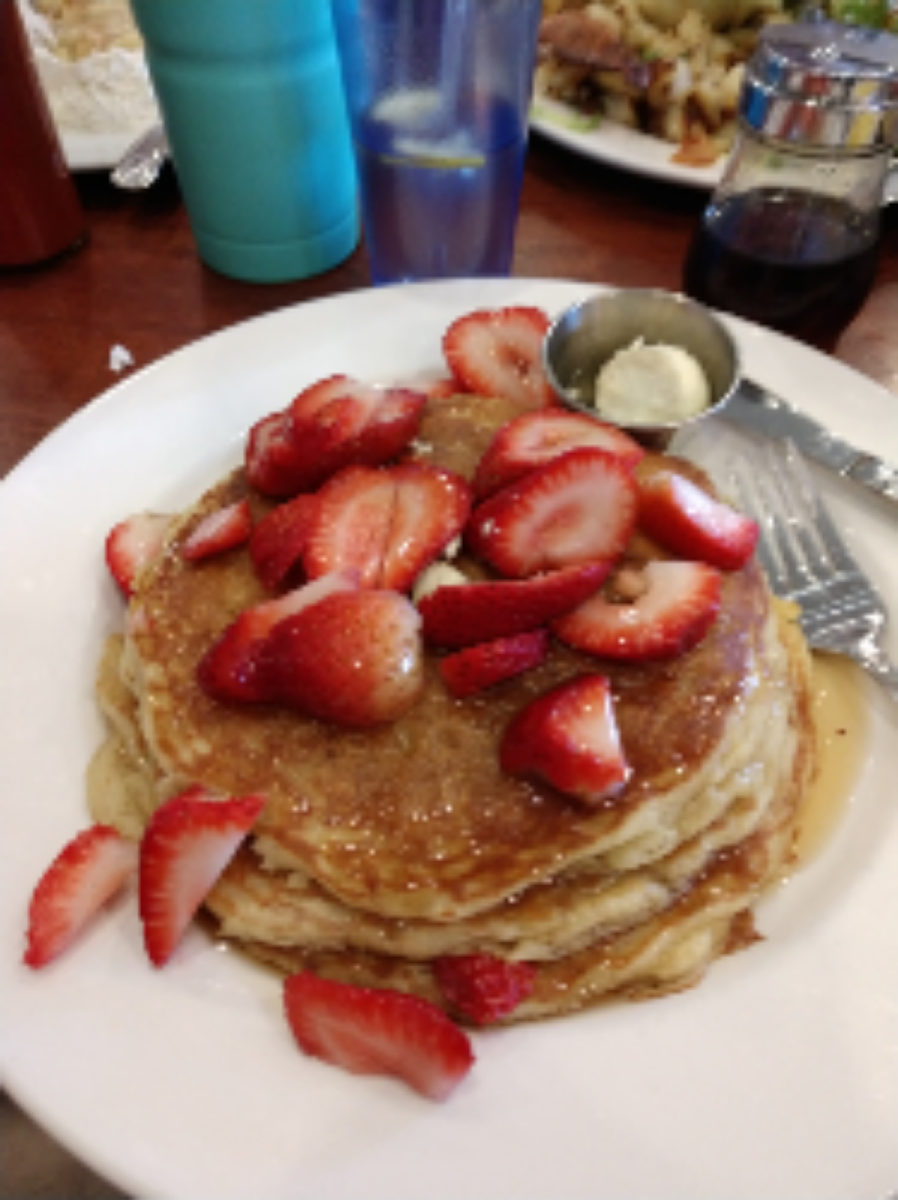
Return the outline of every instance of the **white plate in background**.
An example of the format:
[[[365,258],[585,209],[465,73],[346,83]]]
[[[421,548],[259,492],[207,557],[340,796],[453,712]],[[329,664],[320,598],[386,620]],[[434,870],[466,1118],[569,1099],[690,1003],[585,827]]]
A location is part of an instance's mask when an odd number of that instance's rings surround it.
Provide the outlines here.
[[[586,158],[665,182],[710,191],[721,178],[723,158],[708,167],[691,167],[674,161],[677,145],[603,117],[587,128],[583,116],[569,106],[548,97],[539,97],[534,100],[530,115],[530,129]]]

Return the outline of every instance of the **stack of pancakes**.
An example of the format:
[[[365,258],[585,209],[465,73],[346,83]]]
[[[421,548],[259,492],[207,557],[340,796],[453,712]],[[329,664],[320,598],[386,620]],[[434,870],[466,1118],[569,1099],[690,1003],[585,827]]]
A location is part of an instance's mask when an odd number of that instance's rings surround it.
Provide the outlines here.
[[[800,634],[771,596],[755,563],[725,577],[721,613],[706,638],[692,651],[664,663],[614,666],[555,644],[543,665],[470,699],[453,700],[438,673],[436,653],[425,654],[425,686],[417,703],[395,723],[359,732],[331,727],[281,707],[226,705],[208,697],[196,683],[196,663],[238,613],[267,598],[244,547],[194,565],[183,561],[178,548],[202,516],[245,494],[259,517],[270,507],[236,471],[172,524],[166,549],[142,576],[122,634],[111,637],[100,667],[98,693],[111,733],[90,767],[89,790],[93,815],[135,836],[161,801],[195,783],[222,795],[264,793],[268,802],[255,828],[206,901],[224,936],[286,973],[305,968],[332,978],[411,991],[444,1005],[431,966],[439,956],[483,952],[536,966],[536,986],[509,1021],[568,1012],[609,996],[654,996],[693,985],[714,959],[755,939],[752,906],[792,855],[799,809],[815,766],[808,655]],[[610,676],[623,747],[634,774],[623,791],[592,809],[543,785],[502,774],[496,753],[505,725],[530,699],[584,669]],[[457,397],[429,402],[415,454],[469,476],[493,433],[515,411],[504,401]],[[642,541],[630,549],[636,557],[660,553]]]

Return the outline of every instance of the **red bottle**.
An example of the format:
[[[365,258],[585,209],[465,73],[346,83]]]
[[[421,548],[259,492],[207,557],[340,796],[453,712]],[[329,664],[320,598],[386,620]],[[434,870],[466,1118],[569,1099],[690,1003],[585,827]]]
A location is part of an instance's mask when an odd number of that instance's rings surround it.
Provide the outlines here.
[[[77,193],[65,163],[60,144],[37,73],[16,0],[0,0],[0,267],[22,266],[48,260],[83,241],[87,227]]]

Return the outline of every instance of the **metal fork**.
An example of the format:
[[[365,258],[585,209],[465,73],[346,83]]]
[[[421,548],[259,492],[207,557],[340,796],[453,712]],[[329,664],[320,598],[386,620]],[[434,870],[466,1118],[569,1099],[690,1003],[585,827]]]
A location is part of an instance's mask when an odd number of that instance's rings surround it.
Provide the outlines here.
[[[894,701],[898,702],[898,671],[881,645],[887,618],[885,604],[848,549],[815,486],[805,460],[790,442],[781,447],[772,444],[750,451],[731,465],[730,472],[742,508],[757,520],[760,530],[757,554],[775,594],[800,605],[802,627],[810,647],[851,657],[875,677]]]

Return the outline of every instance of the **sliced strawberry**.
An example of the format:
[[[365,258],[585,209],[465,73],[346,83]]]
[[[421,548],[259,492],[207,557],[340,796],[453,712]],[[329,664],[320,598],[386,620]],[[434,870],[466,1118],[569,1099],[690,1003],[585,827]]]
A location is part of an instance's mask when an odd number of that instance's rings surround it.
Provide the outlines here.
[[[350,448],[369,420],[381,397],[379,390],[343,375],[335,375],[306,388],[293,401],[289,410],[290,433],[299,467],[297,491],[314,491],[336,471],[353,461]]]
[[[638,490],[631,470],[622,460],[596,448],[573,449],[536,468],[488,499],[474,510],[465,535],[472,552],[484,559],[504,575],[519,578],[542,571],[594,561],[612,560],[621,554],[635,527],[638,508]]]
[[[604,676],[588,674],[564,682],[531,702],[512,721],[504,734],[500,749],[500,763],[508,774],[541,778],[555,788],[593,807],[614,794],[626,784],[631,772],[625,759],[614,714],[609,683]]]
[[[646,533],[661,545],[681,558],[698,560],[727,571],[739,569],[752,557],[758,537],[758,526],[753,520],[712,497],[692,481],[669,470],[654,474],[640,485],[639,524]]]
[[[217,799],[200,787],[194,787],[163,804],[150,819],[140,845],[139,872],[139,898],[146,950],[152,963],[160,967],[168,961],[204,899],[231,859],[264,807],[264,798],[257,796]]]
[[[416,434],[426,396],[408,389],[375,387],[344,375],[335,375],[304,390],[292,403],[290,413],[292,438],[305,465],[302,490],[314,490],[337,471],[348,465],[380,465],[398,456]]]
[[[461,390],[477,395],[504,397],[535,409],[554,404],[555,398],[542,366],[542,345],[550,324],[548,316],[539,309],[530,307],[510,307],[497,310],[479,310],[459,318],[450,325],[443,337],[443,351],[450,370],[462,385]]]
[[[379,403],[372,411],[366,424],[348,448],[348,462],[370,465],[381,465],[398,457],[406,448],[417,433],[427,397],[423,394],[409,389],[393,387],[379,390],[381,394]]]
[[[537,629],[557,617],[577,607],[600,587],[611,570],[611,563],[593,562],[536,575],[527,579],[475,581],[442,586],[420,598],[418,605],[422,617],[424,639],[432,644],[450,648],[464,647]]]
[[[286,581],[301,559],[306,542],[311,520],[317,501],[313,495],[301,494],[275,508],[258,522],[251,534],[249,545],[249,553],[261,582],[267,589],[274,591]]]
[[[380,468],[350,467],[337,474],[317,493],[317,507],[311,518],[302,560],[309,578],[351,565],[358,570],[364,586],[391,588],[402,592],[410,587],[418,575],[463,528],[470,510],[470,495],[467,483],[452,473],[419,463]]]
[[[99,909],[119,891],[137,868],[138,852],[136,844],[126,840],[112,826],[95,825],[83,831],[65,846],[41,878],[32,896],[29,912],[28,943],[23,962],[33,968],[40,968],[62,953],[73,941]]]
[[[140,513],[132,516],[114,526],[107,537],[105,545],[105,555],[108,568],[123,594],[127,597],[132,596],[138,575],[156,556],[162,548],[170,518],[164,515],[152,513]]]
[[[558,408],[551,408],[523,414],[501,428],[479,462],[473,481],[473,489],[477,499],[483,499],[511,483],[529,471],[571,449],[589,446],[603,449],[633,467],[645,454],[644,448],[622,430],[585,415]]]
[[[293,1034],[303,1052],[356,1074],[396,1076],[426,1098],[444,1101],[474,1065],[474,1054],[469,1038],[436,1006],[418,997],[385,989],[374,989],[322,979],[306,971],[286,979],[284,989],[285,1012]]]
[[[272,413],[260,420],[250,429],[245,450],[245,468],[247,478],[251,485],[264,495],[280,498],[289,498],[302,490],[304,464],[293,440],[289,411]]]
[[[261,493],[283,499],[318,489],[331,475],[349,465],[378,465],[397,458],[416,434],[427,397],[410,389],[374,387],[344,375],[336,375],[320,381],[303,390],[286,411],[269,415],[250,430],[245,457],[247,478]]]
[[[377,586],[387,549],[395,497],[395,483],[386,469],[357,466],[346,468],[335,475],[317,492],[315,512],[311,515],[302,559],[305,571],[310,580],[350,565],[358,571],[363,586]]]
[[[433,381],[426,386],[426,395],[429,400],[436,400],[447,399],[452,397],[458,395],[460,388],[459,380],[453,376],[443,378]]]
[[[335,593],[277,624],[265,644],[263,674],[275,698],[317,719],[352,728],[363,728],[396,719],[416,700],[423,682],[419,614],[409,600],[395,591],[364,589]]]
[[[577,609],[555,621],[553,628],[558,637],[569,645],[604,658],[629,661],[649,661],[675,657],[697,644],[712,626],[720,607],[721,577],[718,571],[706,564],[676,561],[651,561],[639,571],[641,593],[631,601],[614,602],[602,594],[596,594]]]
[[[244,543],[249,539],[252,529],[252,516],[248,500],[243,498],[205,516],[184,540],[181,551],[184,558],[189,561],[196,561],[220,554]]]
[[[443,996],[452,1009],[479,1025],[491,1024],[510,1014],[532,993],[536,980],[536,968],[528,962],[502,960],[486,952],[458,956],[446,956],[436,959],[433,965],[434,974]]]
[[[360,432],[381,400],[381,390],[342,374],[336,374],[319,381],[302,390],[291,403],[289,410],[291,425],[295,435],[323,439],[322,446],[342,444]]]
[[[462,532],[471,510],[471,494],[467,482],[452,472],[421,463],[409,463],[390,468],[396,489],[388,542],[378,582],[381,587],[404,591],[410,588],[422,570],[439,555],[446,546]]]
[[[439,661],[439,669],[448,690],[455,698],[462,698],[479,693],[499,683],[519,675],[543,662],[548,652],[548,631],[539,629],[468,647],[445,657]]]
[[[349,571],[333,573],[245,611],[226,628],[201,659],[197,669],[197,680],[205,692],[215,699],[227,702],[269,702],[274,699],[270,683],[265,676],[263,651],[270,633],[278,623],[335,592],[355,589],[358,585],[357,573]]]

